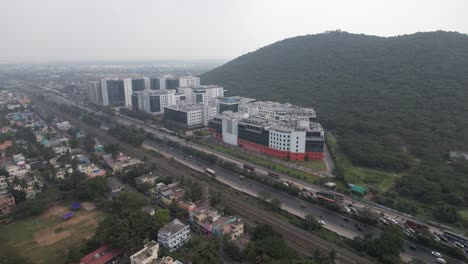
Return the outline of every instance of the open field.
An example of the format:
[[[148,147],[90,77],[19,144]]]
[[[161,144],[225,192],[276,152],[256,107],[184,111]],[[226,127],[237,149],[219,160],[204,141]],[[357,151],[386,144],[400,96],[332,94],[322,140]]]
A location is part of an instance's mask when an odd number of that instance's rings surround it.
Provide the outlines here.
[[[103,220],[105,216],[103,212],[96,210],[87,211],[83,209],[75,213],[73,217],[68,220],[62,220],[62,215],[70,211],[65,206],[59,205],[49,209],[40,216],[14,222],[12,224],[0,226],[0,252],[7,251],[26,257],[34,263],[63,263],[68,253],[68,249],[84,242],[93,236],[99,222]]]

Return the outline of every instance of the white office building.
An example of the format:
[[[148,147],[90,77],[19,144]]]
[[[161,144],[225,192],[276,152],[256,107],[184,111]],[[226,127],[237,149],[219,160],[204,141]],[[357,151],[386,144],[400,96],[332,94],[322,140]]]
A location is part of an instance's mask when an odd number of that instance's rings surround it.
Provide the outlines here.
[[[179,220],[175,219],[160,229],[158,233],[158,243],[162,246],[166,248],[170,251],[174,251],[182,246],[187,243],[190,238],[190,226],[183,223]]]
[[[132,94],[132,110],[141,110],[153,114],[164,114],[164,107],[172,106],[176,105],[176,99],[175,90],[146,90],[142,91],[136,92]]]
[[[200,78],[192,76],[181,76],[179,79],[179,86],[182,87],[189,87],[200,86]]]

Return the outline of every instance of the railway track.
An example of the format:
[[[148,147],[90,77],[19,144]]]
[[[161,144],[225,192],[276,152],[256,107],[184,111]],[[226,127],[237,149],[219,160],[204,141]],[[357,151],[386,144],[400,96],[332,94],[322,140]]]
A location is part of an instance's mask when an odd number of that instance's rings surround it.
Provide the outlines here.
[[[336,252],[336,257],[337,263],[369,264],[373,263],[373,262],[357,255],[345,249],[339,247],[329,242],[324,240],[317,236],[304,230],[292,225],[285,220],[273,215],[266,211],[246,204],[235,197],[224,192],[222,198],[226,206],[230,207],[236,211],[241,215],[257,222],[270,225],[288,241],[300,252],[308,252],[309,257],[317,250],[328,253],[333,250]]]

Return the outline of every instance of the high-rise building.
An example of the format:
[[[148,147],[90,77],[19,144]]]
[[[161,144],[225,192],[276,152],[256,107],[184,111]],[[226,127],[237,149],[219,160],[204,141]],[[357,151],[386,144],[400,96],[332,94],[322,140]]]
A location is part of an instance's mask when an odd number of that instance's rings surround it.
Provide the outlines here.
[[[103,97],[103,105],[107,105],[115,107],[124,106],[126,105],[126,91],[125,87],[124,80],[112,79],[104,79],[102,80],[101,81],[101,85]],[[131,86],[131,81],[130,84]],[[128,87],[127,90],[128,92]]]
[[[169,77],[171,78],[165,78],[166,84],[166,89],[176,89],[180,86],[179,83],[180,83],[178,78]]]
[[[153,90],[166,90],[166,81],[164,77],[151,77],[150,80],[150,89]]]
[[[189,87],[200,86],[200,78],[192,76],[181,76],[179,79],[179,86],[182,87]]]
[[[142,79],[133,79],[131,80],[132,84],[132,91],[134,92],[138,91],[142,91],[146,89],[146,82],[145,78],[140,78]]]
[[[178,89],[180,94],[185,96],[185,101],[192,104],[209,104],[214,103],[215,99],[219,97],[224,97],[224,88],[219,86],[210,85],[208,86],[183,87],[182,86]]]
[[[89,97],[90,101],[91,101],[97,104],[101,104],[103,103],[103,99],[101,85],[100,81],[89,81],[88,85]]]
[[[144,90],[146,91],[141,91],[133,93],[132,98],[132,109],[139,110],[154,114],[163,114],[165,106],[171,106],[176,105],[176,101],[175,90],[149,90],[151,91]]]

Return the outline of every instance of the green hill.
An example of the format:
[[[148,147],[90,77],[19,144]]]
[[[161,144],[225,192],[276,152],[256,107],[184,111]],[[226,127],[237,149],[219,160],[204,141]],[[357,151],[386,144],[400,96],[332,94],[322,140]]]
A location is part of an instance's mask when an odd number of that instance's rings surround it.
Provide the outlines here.
[[[230,95],[242,95],[264,100],[273,100],[315,107],[321,124],[337,138],[340,149],[354,165],[404,173],[415,177],[404,177],[396,183],[398,191],[418,182],[407,182],[417,178],[420,185],[429,184],[428,188],[434,195],[420,191],[417,196],[426,195],[433,197],[424,202],[444,200],[449,204],[457,195],[457,206],[468,205],[468,197],[461,188],[468,188],[468,182],[461,167],[448,165],[445,161],[448,150],[468,150],[468,36],[460,33],[438,31],[391,37],[380,37],[337,32],[303,36],[286,39],[241,56],[201,76],[203,84],[218,84],[224,86]],[[421,172],[427,166],[432,168],[431,176]],[[411,193],[404,193],[408,198],[417,195]],[[449,198],[447,189],[452,193]]]

